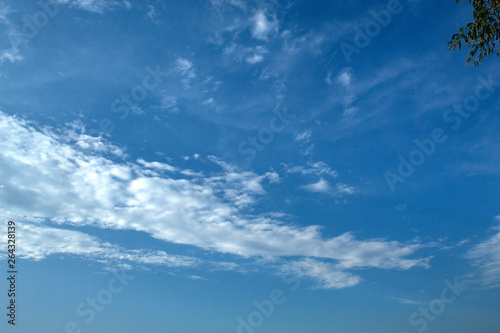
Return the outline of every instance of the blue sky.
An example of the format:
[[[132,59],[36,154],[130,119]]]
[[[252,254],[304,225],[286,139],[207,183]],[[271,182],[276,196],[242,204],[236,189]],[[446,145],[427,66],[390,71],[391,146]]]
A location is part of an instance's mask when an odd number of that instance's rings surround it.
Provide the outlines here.
[[[197,1],[69,0],[16,1],[0,0],[0,211],[6,233],[8,220],[16,220],[18,237],[17,320],[15,328],[2,319],[2,330],[22,332],[240,332],[492,332],[498,330],[500,271],[500,167],[499,115],[500,65],[497,57],[488,58],[478,67],[464,66],[468,51],[449,52],[446,41],[472,18],[472,7],[449,1],[260,1],[226,0]]]

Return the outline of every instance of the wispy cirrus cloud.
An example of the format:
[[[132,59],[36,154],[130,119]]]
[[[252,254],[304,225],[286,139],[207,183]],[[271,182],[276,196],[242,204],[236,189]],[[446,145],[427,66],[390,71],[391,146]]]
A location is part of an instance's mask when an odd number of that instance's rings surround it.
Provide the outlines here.
[[[306,166],[290,166],[287,164],[283,164],[287,173],[299,173],[303,175],[318,175],[316,176],[327,175],[336,178],[338,175],[338,171],[334,170],[329,166],[325,163],[320,161],[321,162],[308,162]]]
[[[303,260],[293,261],[282,266],[283,273],[292,273],[302,277],[306,277],[314,280],[318,283],[315,289],[338,289],[355,286],[362,281],[360,277],[349,273],[333,264],[319,261],[309,258]]]
[[[265,60],[265,55],[270,52],[263,46],[249,47],[244,47],[241,45],[233,43],[224,48],[223,52],[225,56],[231,57],[234,61],[238,62],[242,62],[244,61],[249,64],[253,65],[261,63]]]
[[[308,155],[312,155],[314,148],[314,143],[311,143],[312,134],[312,130],[307,130],[300,133],[296,134],[295,138],[295,142],[298,142],[299,144],[303,149],[300,150],[300,153],[307,156]]]
[[[240,0],[211,0],[211,5],[219,7],[227,5],[242,9],[246,9],[246,5],[244,1]]]
[[[279,22],[275,15],[268,15],[265,10],[258,10],[255,14],[251,19],[252,25],[251,31],[252,35],[255,39],[266,41],[276,35],[279,31]]]
[[[0,46],[1,50],[0,55],[0,64],[5,61],[15,62],[23,59],[20,53],[20,46],[26,43],[26,39],[21,32],[17,26],[11,22],[8,15],[12,13],[11,9],[2,3],[0,3],[0,26],[3,30],[3,34],[5,37],[5,44]]]
[[[310,130],[306,130],[306,131],[299,133],[295,136],[295,141],[298,142],[303,142],[308,143],[310,140],[312,136],[312,131]]]
[[[103,241],[97,237],[78,231],[45,226],[35,225],[31,223],[17,223],[18,238],[22,241],[23,245],[20,249],[20,256],[25,259],[37,261],[43,260],[49,256],[58,254],[67,255],[77,255],[93,261],[97,261],[111,267],[121,267],[125,266],[130,267],[141,265],[176,268],[200,268],[204,267],[214,270],[232,270],[236,268],[237,264],[229,262],[212,262],[189,256],[169,254],[164,251],[159,250],[137,249],[126,249],[118,245]]]
[[[473,247],[467,254],[467,258],[471,261],[472,265],[478,268],[480,272],[480,282],[484,287],[491,288],[495,288],[500,287],[500,216],[496,217],[498,225],[494,227],[494,234],[489,238]]]
[[[407,305],[425,305],[425,303],[408,299],[399,298],[395,297],[392,297],[392,299],[394,299],[398,301],[399,303]]]
[[[191,86],[191,81],[197,77],[196,74],[196,69],[193,64],[191,60],[184,58],[180,57],[176,59],[175,64],[173,69],[176,73],[182,77],[181,82],[186,89],[190,88]]]
[[[348,118],[353,116],[358,112],[358,108],[353,106],[353,104],[356,99],[356,95],[352,87],[352,82],[354,78],[353,69],[349,67],[350,68],[344,68],[337,76],[336,80],[344,90],[344,95],[342,103],[344,108],[344,113],[343,111],[344,117]]]
[[[106,11],[108,11],[118,7],[129,8],[131,7],[131,3],[127,0],[120,0],[122,1],[116,0],[56,0],[57,3],[73,7],[91,12],[102,14]]]
[[[145,14],[145,18],[154,24],[159,24],[160,22],[158,19],[159,14],[158,13],[156,9],[153,5],[147,5],[147,9],[148,9],[147,13]]]

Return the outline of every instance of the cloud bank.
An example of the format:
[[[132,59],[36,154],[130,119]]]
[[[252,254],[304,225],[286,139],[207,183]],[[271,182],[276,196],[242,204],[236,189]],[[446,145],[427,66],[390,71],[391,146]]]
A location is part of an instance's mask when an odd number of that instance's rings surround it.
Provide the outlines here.
[[[76,125],[66,126],[62,129],[38,128],[24,120],[0,113],[0,201],[2,215],[23,223],[25,238],[30,240],[23,255],[29,258],[40,260],[54,253],[60,253],[119,259],[135,258],[131,262],[146,263],[144,257],[152,258],[150,250],[133,250],[120,248],[83,233],[62,229],[66,227],[90,226],[102,229],[142,232],[153,238],[169,243],[193,246],[198,249],[245,258],[274,257],[284,260],[284,267],[297,273],[318,280],[325,289],[356,285],[361,279],[346,270],[372,267],[386,269],[409,269],[417,266],[428,267],[428,259],[416,259],[408,258],[424,246],[418,243],[403,243],[381,239],[358,240],[350,233],[331,238],[324,238],[318,225],[296,226],[272,217],[280,214],[248,215],[248,209],[266,195],[265,187],[281,181],[275,171],[261,175],[248,171],[243,171],[216,157],[205,158],[205,162],[219,164],[221,171],[208,175],[159,162],[140,159],[132,163],[123,150],[102,139],[86,135],[83,128]],[[177,262],[198,262],[194,259],[155,253],[154,258],[162,264]],[[41,239],[49,239],[53,233],[53,241],[48,245]],[[312,258],[325,258],[329,263],[319,262]],[[60,229],[48,227],[47,223],[59,225]]]

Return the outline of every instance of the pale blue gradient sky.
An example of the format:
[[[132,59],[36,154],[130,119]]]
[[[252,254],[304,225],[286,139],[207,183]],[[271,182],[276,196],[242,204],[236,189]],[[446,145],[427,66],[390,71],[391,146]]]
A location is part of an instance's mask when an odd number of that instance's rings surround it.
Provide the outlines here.
[[[468,51],[449,52],[446,43],[459,28],[471,20],[471,5],[458,5],[451,1],[262,1],[220,0],[204,1],[64,0],[35,2],[0,0],[0,210],[2,219],[18,221],[19,290],[16,332],[161,332],[238,332],[239,316],[247,322],[274,290],[280,290],[286,300],[250,329],[256,332],[492,332],[498,329],[500,270],[499,188],[500,64],[498,57],[487,58],[478,68],[463,65]],[[420,314],[456,278],[468,288],[431,321]],[[109,283],[121,269],[134,278],[88,321],[89,299],[108,296]],[[14,331],[3,319],[1,331]],[[473,112],[457,111],[456,103]]]

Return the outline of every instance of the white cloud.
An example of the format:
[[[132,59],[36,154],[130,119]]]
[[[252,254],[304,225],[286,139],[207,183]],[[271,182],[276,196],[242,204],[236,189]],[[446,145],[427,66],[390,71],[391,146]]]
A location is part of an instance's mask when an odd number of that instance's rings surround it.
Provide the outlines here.
[[[351,195],[355,193],[354,187],[348,186],[344,184],[338,184],[334,187],[331,186],[329,182],[322,178],[318,182],[302,186],[301,188],[311,192],[320,193],[327,193],[333,196]]]
[[[10,10],[2,3],[0,3],[0,22],[5,23],[3,22],[8,22],[8,21],[7,17],[10,12]]]
[[[131,7],[130,1],[125,0],[121,1],[115,0],[55,0],[57,3],[67,5],[78,8],[84,10],[101,14],[116,7],[124,7],[128,9]]]
[[[481,283],[486,287],[495,288],[500,286],[500,224],[494,228],[496,233],[488,239],[473,247],[467,254],[467,258],[471,260],[472,264],[480,270],[481,274]],[[500,216],[496,218],[500,223]]]
[[[83,126],[75,122],[72,129],[64,132],[67,139],[74,141],[76,146],[85,151],[93,153],[107,154],[112,155],[119,157],[126,157],[125,152],[120,148],[116,146],[112,145],[108,143],[107,144],[103,143],[99,137],[94,137],[87,135],[83,133],[78,133],[78,131],[84,131]]]
[[[312,136],[312,131],[310,130],[306,130],[306,131],[299,133],[295,136],[295,141],[298,142],[305,142],[305,143],[309,142]]]
[[[263,62],[265,58],[264,55],[270,52],[266,48],[262,46],[250,47],[244,47],[241,45],[236,43],[232,43],[224,48],[223,53],[228,56],[231,56],[234,61],[239,62],[245,61],[249,64],[254,65]]]
[[[13,63],[22,60],[23,58],[20,53],[19,46],[23,44],[27,43],[27,41],[22,35],[15,27],[11,26],[12,27],[8,27],[7,36],[8,41],[9,39],[10,47],[3,50],[0,54],[0,63],[5,61],[9,61]]]
[[[213,98],[210,98],[202,102],[202,105],[212,106],[215,105],[215,102]]]
[[[324,80],[330,87],[333,83],[332,78],[331,79],[332,74],[330,70],[327,74],[327,75]]]
[[[172,166],[165,163],[155,162],[147,162],[142,159],[138,159],[137,162],[147,168],[165,171],[175,172],[179,170],[178,168]]]
[[[349,88],[350,87],[353,76],[353,73],[352,68],[347,68],[345,69],[344,69],[339,73],[337,77],[337,81],[345,88]]]
[[[337,289],[355,286],[361,281],[361,278],[344,271],[335,265],[330,263],[321,262],[313,259],[308,258],[305,259],[288,263],[283,266],[283,272],[288,273],[294,273],[301,277],[309,277],[318,282],[316,289]]]
[[[19,49],[16,47],[10,47],[12,48],[3,51],[0,55],[0,63],[5,62],[3,61],[7,60],[11,62],[14,62],[22,60],[23,58],[20,54]]]
[[[343,115],[346,117],[351,117],[357,114],[357,113],[359,109],[356,107],[346,107],[343,112]]]
[[[169,267],[177,267],[192,268],[204,265],[208,265],[213,269],[227,270],[236,267],[234,263],[223,262],[219,263],[204,261],[193,257],[169,254],[163,251],[154,251],[143,249],[128,249],[103,241],[96,237],[77,231],[56,228],[22,223],[16,225],[18,236],[23,245],[19,250],[20,257],[37,261],[44,259],[52,255],[58,254],[67,255],[77,255],[82,256],[90,260],[95,260],[111,266],[136,265],[155,265]]]
[[[398,301],[399,303],[407,305],[425,305],[424,303],[417,301],[410,300],[408,299],[404,299],[395,297],[391,297],[394,299]]]
[[[160,103],[156,108],[161,111],[165,111],[171,113],[179,113],[179,109],[176,97],[169,95],[166,91],[162,90],[160,93]]]
[[[314,150],[314,146],[315,148],[314,144],[311,144],[306,147],[306,148],[301,150],[300,153],[306,156],[311,155],[312,155],[312,154]]]
[[[0,55],[0,64],[5,61],[15,62],[23,59],[24,58],[20,55],[20,51],[19,47],[24,44],[28,43],[28,39],[24,37],[17,27],[8,19],[8,16],[12,11],[7,7],[4,4],[0,3],[0,27],[5,33],[8,45],[7,47],[2,45]]]
[[[295,138],[295,142],[298,142],[301,147],[299,151],[301,154],[307,156],[312,154],[314,150],[314,144],[310,143],[312,136],[312,131],[310,130],[306,130],[306,131],[296,134]]]
[[[177,69],[181,74],[188,76],[190,78],[194,78],[195,76],[192,62],[187,59],[181,58],[176,59]]]
[[[283,43],[283,47],[282,49],[286,58],[290,59],[302,53],[309,53],[315,56],[322,54],[323,50],[323,46],[327,40],[324,35],[329,35],[329,33],[321,32],[320,33],[314,32],[309,32],[302,34],[297,35],[290,30],[286,30],[281,32],[279,36]]]
[[[330,192],[332,189],[329,183],[322,178],[318,181],[318,182],[310,184],[301,187],[304,189],[311,192]]]
[[[212,5],[215,6],[220,7],[224,5],[229,5],[237,8],[244,9],[246,8],[246,5],[244,1],[240,0],[211,0]]]
[[[183,58],[178,58],[175,63],[174,70],[182,76],[184,78],[180,81],[186,88],[190,88],[190,81],[196,78],[196,70],[193,65],[193,64],[190,60]]]
[[[271,172],[266,173],[266,177],[269,179],[270,183],[280,183],[281,181],[279,174],[273,171]]]
[[[201,173],[184,178],[181,169],[163,163],[140,161],[136,163],[107,158],[103,152],[115,150],[105,139],[79,135],[67,136],[63,130],[60,135],[47,128],[42,131],[36,129],[28,123],[0,112],[0,178],[4,186],[0,190],[0,214],[21,222],[36,219],[40,228],[48,221],[63,226],[92,226],[104,229],[139,231],[166,242],[194,246],[201,249],[247,257],[321,257],[335,262],[335,268],[345,270],[354,268],[373,267],[388,269],[407,269],[417,266],[427,266],[428,259],[409,259],[422,245],[414,243],[410,244],[381,240],[357,240],[350,233],[331,238],[322,236],[317,225],[302,227],[287,224],[276,217],[252,216],[247,209],[266,193],[265,184],[278,183],[279,176],[274,172],[259,175],[249,171],[244,171],[215,157],[208,158],[221,167],[221,171],[205,175]],[[108,246],[94,239],[79,235],[79,249],[68,251],[86,256],[91,255],[101,256],[100,248]],[[335,276],[347,277],[342,274],[324,271],[326,283],[337,287]],[[150,168],[154,168],[176,173],[174,178]],[[119,250],[130,256],[132,250]],[[43,255],[34,251],[32,257]],[[87,149],[94,146],[101,148],[95,150]],[[84,248],[92,250],[89,255]],[[65,251],[63,247],[56,251]]]
[[[111,244],[102,243],[96,238],[78,231],[63,230],[54,228],[42,227],[26,224],[17,224],[18,235],[23,244],[20,248],[20,255],[24,258],[35,260],[41,260],[53,254],[68,254],[87,255],[106,252],[106,249],[111,247]]]
[[[268,18],[268,16],[264,10],[260,10],[250,19],[253,24],[251,31],[254,38],[261,40],[267,41],[269,37],[277,34],[279,30],[279,22],[275,16],[273,16],[271,22]]]
[[[158,17],[158,13],[153,5],[147,5],[148,11],[145,15],[146,19],[153,23],[154,24],[158,24],[161,22],[156,18]]]
[[[256,64],[262,62],[264,60],[264,56],[260,54],[254,54],[254,55],[246,59],[246,61],[250,64]]]
[[[351,195],[355,193],[356,192],[354,187],[339,183],[339,184],[336,185],[333,191],[333,194],[336,195],[340,195],[347,194]]]
[[[336,170],[332,170],[326,163],[319,161],[321,162],[308,162],[307,166],[299,166],[289,167],[288,165],[284,164],[287,173],[299,173],[303,175],[328,175],[334,178],[338,177],[338,173]]]
[[[336,76],[336,82],[340,84],[343,88],[342,104],[344,108],[343,115],[345,120],[349,123],[351,123],[351,119],[356,115],[358,111],[358,107],[353,107],[352,105],[356,99],[356,95],[352,86],[352,81],[354,76],[352,68],[345,68]]]

